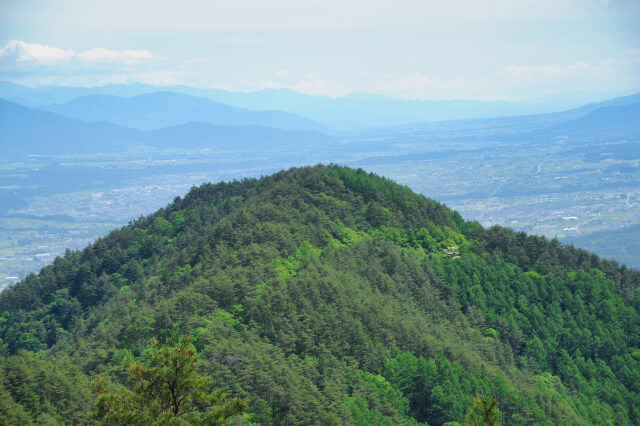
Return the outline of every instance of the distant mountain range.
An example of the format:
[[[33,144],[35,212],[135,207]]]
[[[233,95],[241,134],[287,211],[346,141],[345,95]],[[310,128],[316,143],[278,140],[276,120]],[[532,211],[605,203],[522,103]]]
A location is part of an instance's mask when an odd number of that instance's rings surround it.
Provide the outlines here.
[[[590,112],[599,109],[607,107],[612,107],[629,105],[634,104],[640,102],[640,93],[636,93],[631,95],[617,97],[603,101],[590,103],[575,109],[569,110],[570,112],[581,113]]]
[[[619,105],[608,103],[601,107],[596,109],[592,109],[585,115],[576,119],[563,123],[558,126],[559,129],[567,131],[584,133],[603,132],[610,132],[616,130],[623,130],[628,133],[631,132],[640,132],[640,96],[636,95],[633,97],[639,101],[626,105]],[[582,111],[587,110],[586,107]]]
[[[163,149],[169,148],[196,149],[206,148],[237,151],[262,149],[284,148],[293,146],[326,144],[334,142],[332,138],[317,131],[290,131],[253,125],[239,126],[219,126],[206,123],[191,122],[149,132],[128,128],[105,122],[88,122],[68,118],[49,112],[32,109],[9,101],[0,100],[0,155],[9,156],[79,154],[121,151],[139,145]]]
[[[0,154],[6,156],[72,154],[81,154],[95,152],[111,152],[125,149],[125,141],[134,141],[139,132],[131,129],[127,129],[107,122],[89,123],[79,120],[68,119],[53,113],[28,108],[18,104],[0,99]]]
[[[247,93],[240,93],[216,91],[208,94],[211,98],[224,103],[251,109],[263,109],[268,105],[272,108],[293,113],[310,118],[332,128],[346,130],[381,127],[417,123],[459,120],[498,118],[546,114],[574,110],[565,103],[521,103],[502,101],[491,102],[467,100],[426,101],[391,98],[361,94],[339,98],[306,95],[283,89],[266,89],[259,92]],[[624,104],[633,102],[632,96],[640,97],[640,94],[608,101],[615,105],[619,102]],[[584,114],[586,111],[576,111],[576,114]],[[595,107],[607,106],[603,104]]]
[[[0,97],[32,107],[45,107],[73,118],[86,118],[91,116],[91,111],[79,111],[72,105],[62,106],[49,106],[55,103],[66,103],[83,96],[101,95],[106,96],[132,97],[166,91],[204,98],[235,107],[258,111],[275,110],[310,119],[325,126],[339,130],[349,130],[437,121],[544,114],[575,108],[576,102],[562,101],[554,98],[547,101],[543,99],[529,102],[489,102],[460,100],[434,101],[407,100],[363,93],[356,93],[340,98],[307,95],[284,89],[266,89],[255,92],[233,92],[217,89],[202,89],[185,86],[175,86],[159,87],[140,84],[124,85],[111,85],[87,88],[49,86],[32,88],[8,82],[0,82]],[[285,127],[265,122],[235,122],[226,124],[253,124],[299,130],[311,128],[299,126],[300,122],[294,120]],[[637,94],[591,105],[595,108],[614,105],[618,102],[633,103],[633,95],[639,100]],[[209,121],[199,118],[191,117],[188,121]],[[147,119],[146,125],[155,126],[152,119]],[[580,115],[588,111],[575,111]],[[307,127],[311,123],[301,123]],[[311,129],[322,130],[316,126]]]
[[[143,130],[153,130],[183,124],[187,122],[204,122],[216,125],[255,125],[273,127],[288,130],[320,130],[324,127],[308,119],[278,111],[252,111],[219,103],[208,99],[172,92],[159,92],[157,93],[143,94],[128,98],[109,95],[96,95],[84,96],[62,104],[55,104],[42,108],[66,117],[92,122],[99,121],[106,121],[123,126]]]
[[[110,95],[90,95],[36,109],[5,100],[0,100],[0,153],[4,155],[47,155],[121,151],[141,145],[162,149],[168,148],[233,150],[276,149],[294,146],[322,146],[336,141],[324,131],[334,135],[332,131],[310,119],[279,111],[254,111],[223,104],[212,100],[180,93],[158,92],[126,97]],[[640,129],[640,93],[555,113],[513,117],[461,120],[453,122],[404,124],[409,138],[413,128],[420,129],[428,128],[432,138],[440,139],[448,136],[454,127],[461,138],[478,138],[498,140],[526,141],[549,137],[603,135],[637,134]],[[293,99],[310,99],[336,108],[332,113],[334,117],[340,116],[340,106],[357,109],[356,103],[363,102],[369,106],[361,109],[365,122],[374,113],[383,116],[390,113],[383,108],[375,111],[375,105],[387,105],[396,101],[408,105],[418,105],[412,101],[343,98],[342,100],[302,95],[284,91],[277,91],[272,93]],[[456,105],[460,114],[470,113],[472,102],[454,101],[440,105],[442,117]],[[24,87],[5,83],[0,84],[0,94],[19,94]],[[435,104],[421,103],[426,110],[433,107],[432,117],[436,115]],[[254,100],[266,96],[267,91],[251,94]],[[123,91],[125,86],[112,86],[113,91]],[[77,94],[90,89],[68,89]],[[404,111],[398,107],[394,113],[399,117]],[[49,91],[65,93],[64,87]],[[348,119],[350,113],[344,110],[343,119]],[[407,112],[406,122],[415,117]],[[470,129],[471,133],[467,137],[464,128]],[[377,124],[381,125],[386,121],[381,118]],[[140,90],[151,86],[140,86]]]
[[[108,85],[96,87],[41,86],[36,88],[21,85],[6,81],[0,81],[0,97],[26,106],[39,108],[56,103],[64,103],[80,97],[92,95],[107,95],[125,97],[130,97],[147,93],[154,93],[170,89],[140,84],[124,85]]]

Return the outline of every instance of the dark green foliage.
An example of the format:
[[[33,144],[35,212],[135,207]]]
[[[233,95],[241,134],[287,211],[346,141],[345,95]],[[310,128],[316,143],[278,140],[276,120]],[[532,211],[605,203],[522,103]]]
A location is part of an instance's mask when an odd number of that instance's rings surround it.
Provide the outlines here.
[[[503,424],[638,424],[640,420],[640,318],[639,273],[572,247],[498,227],[484,229],[443,206],[378,176],[336,165],[287,170],[261,179],[202,185],[154,214],[137,220],[78,252],[71,252],[0,295],[0,342],[7,359],[21,350],[43,352],[54,365],[69,357],[87,376],[100,374],[110,383],[127,383],[123,357],[145,359],[152,337],[161,340],[190,333],[201,358],[199,373],[211,378],[214,386],[246,400],[249,408],[236,422],[263,424],[399,424],[463,422],[478,393],[500,400],[500,419]],[[28,396],[10,402],[0,393],[0,407],[18,403],[26,413],[34,406]]]
[[[85,424],[90,422],[90,412],[92,404],[91,390],[88,377],[81,373],[77,367],[73,366],[69,359],[61,355],[53,362],[39,355],[33,355],[25,351],[21,351],[15,355],[0,360],[0,413],[0,419],[5,419],[7,424],[53,423],[78,424]]]
[[[501,416],[498,407],[498,402],[492,398],[490,399],[484,394],[478,394],[474,400],[472,410],[467,415],[465,421],[465,426],[500,426],[501,424],[499,417]]]
[[[211,384],[211,379],[195,373],[198,359],[196,351],[191,344],[191,338],[183,337],[178,341],[168,340],[165,346],[154,340],[151,349],[150,360],[144,364],[134,361],[128,361],[129,381],[133,387],[132,391],[126,388],[110,391],[105,380],[99,376],[92,382],[98,394],[96,417],[106,424],[140,424],[191,425],[196,424],[221,425],[245,408],[246,403],[238,398],[230,399],[222,388],[209,393],[208,389]]]

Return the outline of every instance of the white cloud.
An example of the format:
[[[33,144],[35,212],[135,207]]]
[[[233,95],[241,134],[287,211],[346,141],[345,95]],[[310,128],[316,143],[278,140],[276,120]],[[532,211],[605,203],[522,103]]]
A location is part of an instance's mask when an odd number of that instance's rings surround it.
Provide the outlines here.
[[[435,77],[419,72],[408,74],[388,74],[381,76],[370,76],[365,73],[362,77],[363,85],[361,91],[408,99],[423,100],[477,99],[482,98],[486,100],[500,100],[504,97],[498,94],[488,95],[491,82],[481,77],[471,79],[459,77],[441,78]]]
[[[187,84],[186,78],[184,73],[178,70],[151,71],[101,72],[96,73],[91,70],[86,73],[79,73],[48,75],[24,75],[10,80],[16,83],[34,87],[46,85],[85,87],[101,86],[111,84],[126,84],[141,83],[158,86],[181,85]]]
[[[64,49],[47,46],[39,44],[30,44],[20,40],[11,40],[4,47],[0,49],[0,64],[12,62],[35,62],[49,65],[62,60],[67,60],[73,57],[76,53],[71,49]]]
[[[615,61],[608,59],[594,65],[588,63],[584,61],[578,61],[572,64],[526,65],[510,65],[505,68],[498,74],[498,78],[503,79],[507,83],[527,86],[545,84],[564,84],[569,81],[584,80],[589,80],[602,78],[609,74]]]
[[[385,75],[380,78],[367,77],[367,83],[369,90],[375,93],[386,94],[392,94],[407,98],[418,98],[433,97],[444,88],[450,84],[419,72],[410,74],[404,75],[389,74]]]
[[[353,92],[363,92],[409,99],[474,99],[487,87],[487,82],[479,79],[472,81],[459,78],[454,78],[443,80],[429,76],[419,72],[408,74],[394,74],[374,75],[364,72],[336,80],[313,73],[298,73],[285,70],[276,71],[274,78],[261,85],[262,88],[285,88],[311,95],[321,95],[333,97],[343,96]]]
[[[10,40],[0,51],[0,68],[9,69],[16,67],[22,68],[26,66],[40,65],[47,66],[75,62],[80,64],[107,63],[129,65],[134,65],[162,58],[154,55],[146,50],[112,50],[101,48],[94,48],[89,50],[77,52],[72,49],[65,49],[34,43],[30,43],[20,40]]]
[[[280,70],[275,73],[275,78],[268,81],[262,85],[262,88],[280,89],[285,88],[293,90],[302,93],[312,95],[339,96],[345,94],[345,91],[341,88],[324,80],[314,73],[308,73],[300,74],[284,70]]]
[[[589,91],[596,87],[608,86],[613,90],[625,90],[639,83],[638,77],[626,71],[637,67],[639,56],[636,50],[624,52],[622,57],[595,62],[577,61],[567,64],[509,65],[493,75],[470,78],[463,76],[445,77],[424,72],[375,74],[366,72],[333,76],[321,73],[305,73],[282,70],[277,72],[264,84],[257,83],[262,88],[286,88],[311,95],[342,96],[352,92],[362,92],[416,100],[480,99],[489,101],[510,100],[519,100],[555,93]]]
[[[79,52],[76,56],[81,59],[88,62],[103,62],[120,63],[130,65],[153,59],[158,59],[151,52],[144,50],[124,50],[122,51],[110,50],[102,48],[94,48],[87,51]]]

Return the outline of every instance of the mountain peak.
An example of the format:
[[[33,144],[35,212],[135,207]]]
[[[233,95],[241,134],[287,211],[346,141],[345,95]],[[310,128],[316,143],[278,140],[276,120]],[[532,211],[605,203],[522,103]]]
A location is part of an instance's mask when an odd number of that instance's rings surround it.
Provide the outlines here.
[[[25,388],[38,397],[48,415],[60,422],[86,423],[93,408],[88,377],[100,374],[121,386],[123,358],[146,358],[152,339],[191,334],[194,347],[201,355],[199,372],[247,400],[250,421],[272,424],[407,424],[463,422],[480,390],[492,391],[506,423],[606,423],[614,413],[637,424],[637,344],[640,340],[640,314],[633,302],[640,274],[572,247],[496,226],[486,230],[442,205],[378,175],[335,165],[292,168],[259,179],[203,184],[161,210],[110,233],[82,251],[72,252],[0,294],[0,348],[8,357],[0,366],[0,380],[13,413],[30,408],[21,398]],[[59,371],[69,371],[74,367],[73,386],[67,386]],[[64,419],[52,408],[67,400]],[[28,374],[14,380],[15,371],[39,371],[35,378]],[[55,400],[41,385],[55,383]],[[23,350],[47,354],[35,358]]]

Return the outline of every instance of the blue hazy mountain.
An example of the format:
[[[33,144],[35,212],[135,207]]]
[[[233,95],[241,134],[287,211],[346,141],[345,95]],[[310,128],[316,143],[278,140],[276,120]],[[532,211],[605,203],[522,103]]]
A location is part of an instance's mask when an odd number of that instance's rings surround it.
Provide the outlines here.
[[[61,155],[124,151],[134,146],[143,145],[160,149],[199,149],[206,148],[237,151],[267,148],[271,149],[290,146],[323,146],[334,141],[330,137],[316,131],[290,131],[253,125],[243,126],[218,126],[207,123],[190,123],[152,131],[142,131],[104,122],[87,122],[80,120],[67,118],[54,113],[25,107],[16,103],[0,99],[0,154],[6,158],[33,155]]]
[[[191,122],[184,124],[148,132],[140,136],[137,140],[145,145],[163,149],[179,148],[184,147],[191,149],[200,149],[205,148],[236,151],[240,150],[281,149],[303,146],[324,146],[329,143],[334,143],[333,139],[326,135],[317,131],[291,131],[254,125],[240,126],[220,126],[202,122]]]
[[[525,102],[491,102],[458,100],[442,101],[426,101],[399,99],[365,93],[355,93],[339,98],[306,95],[286,89],[269,89],[253,92],[234,92],[217,89],[203,89],[185,86],[175,86],[159,87],[140,84],[124,85],[112,85],[86,88],[49,86],[33,88],[0,81],[0,96],[29,106],[40,107],[54,103],[63,103],[86,95],[106,95],[122,97],[131,97],[163,91],[169,91],[208,99],[228,105],[258,111],[277,110],[309,118],[326,126],[345,130],[423,122],[543,114],[572,109],[578,115],[605,106],[611,102],[621,102],[632,103],[632,97],[622,97],[576,109],[582,102],[577,100],[605,98],[610,94],[546,97]],[[208,121],[195,118],[191,121]]]
[[[66,117],[90,121],[106,121],[123,126],[143,130],[153,130],[183,124],[189,122],[204,122],[216,125],[256,125],[291,130],[319,130],[324,127],[308,119],[278,111],[253,111],[227,105],[207,99],[173,92],[159,92],[139,95],[127,98],[109,95],[93,95],[81,97],[62,104],[55,104],[45,107],[44,109]]]
[[[548,130],[555,132],[563,132],[575,134],[585,134],[589,135],[602,134],[613,136],[622,133],[626,135],[634,135],[636,136],[640,134],[640,95],[626,98],[637,101],[635,103],[627,104],[617,104],[612,102],[602,103],[602,107],[595,109],[585,107],[580,109],[580,111],[588,111],[587,113],[578,118],[561,123]]]
[[[124,149],[129,141],[134,141],[140,132],[104,122],[92,123],[66,118],[53,113],[28,108],[18,104],[0,99],[0,153],[7,158],[11,156],[36,155],[81,154],[96,152],[112,152]]]
[[[69,117],[91,121],[104,120],[129,127],[147,130],[194,121],[235,125],[252,124],[296,130],[323,129],[311,120],[336,129],[348,129],[385,126],[410,123],[532,114],[546,110],[544,106],[511,103],[457,100],[447,101],[419,101],[390,98],[376,95],[356,94],[341,98],[305,95],[286,89],[267,89],[256,92],[230,92],[214,89],[198,89],[179,86],[167,88],[172,92],[146,93],[123,99],[120,95],[94,95],[84,96],[59,105],[49,105],[45,109]],[[147,90],[150,86],[134,85],[120,91],[127,94]],[[110,86],[100,90],[114,92],[118,87]],[[172,112],[175,121],[165,121]],[[241,116],[241,112],[247,113],[250,117]],[[198,99],[186,98],[186,94]],[[301,117],[294,117],[285,113],[294,114]],[[49,94],[57,91],[52,88]],[[269,116],[264,117],[258,111]],[[81,93],[76,90],[70,93]]]
[[[0,81],[0,98],[19,103],[29,107],[39,108],[56,103],[64,103],[80,97],[92,95],[107,95],[125,97],[130,97],[142,94],[159,92],[167,89],[137,83],[128,85],[109,85],[94,87],[43,86],[33,88],[5,81]]]
[[[298,114],[335,128],[345,129],[388,126],[412,123],[458,120],[481,118],[499,118],[545,114],[568,113],[563,119],[575,118],[602,107],[609,106],[624,105],[640,101],[640,94],[615,98],[607,101],[589,104],[578,108],[565,109],[560,103],[517,103],[501,101],[493,102],[455,100],[445,101],[422,101],[388,98],[357,93],[350,97],[336,98],[303,95],[286,89],[276,90],[267,89],[260,92],[248,93],[233,93],[219,94],[218,101],[247,108],[259,109],[268,103],[273,108]]]
[[[346,130],[397,125],[418,122],[427,122],[492,117],[530,114],[550,111],[543,105],[517,104],[503,101],[493,102],[466,100],[428,101],[402,99],[359,93],[339,98],[305,95],[286,89],[265,89],[257,92],[243,93],[218,91],[209,93],[209,97],[223,103],[251,109],[262,109],[268,107],[301,115],[333,128]]]
[[[578,108],[573,109],[569,111],[579,113],[587,113],[599,109],[607,107],[614,107],[635,104],[640,102],[640,93],[636,93],[631,95],[617,97],[609,99],[599,102],[595,102],[587,104]]]
[[[135,145],[145,145],[160,149],[173,148],[193,149],[212,148],[225,150],[230,147],[237,150],[281,147],[297,145],[322,146],[333,141],[330,137],[317,131],[290,131],[257,125],[232,126],[191,121],[186,113],[177,118],[168,109],[165,115],[159,114],[148,118],[151,122],[170,124],[165,128],[146,132],[106,122],[89,122],[64,117],[54,113],[28,108],[13,102],[0,100],[0,152],[4,155],[37,155],[76,154],[119,151]],[[562,135],[637,134],[640,130],[640,102],[625,105],[624,102],[633,101],[633,97],[606,102],[604,107],[589,111],[589,108],[539,116],[466,120],[455,124],[461,127],[468,126],[475,128],[491,124],[493,137],[515,139],[520,134],[525,138],[544,138]],[[207,114],[213,114],[214,108],[221,105],[221,111],[228,111],[227,106],[189,96],[161,93],[154,95],[142,95],[135,98],[150,99],[167,98],[175,101],[173,107],[180,112],[179,101],[184,100],[189,108],[200,101],[209,108]],[[89,111],[87,106],[87,115],[94,118],[112,118],[101,109]],[[125,122],[127,111],[112,111],[114,116]],[[114,107],[124,98],[115,98]],[[138,116],[143,121],[143,115],[139,111]],[[449,132],[449,123],[443,131]],[[86,97],[75,101],[86,101]],[[188,122],[181,123],[180,117]],[[473,137],[482,137],[481,133]]]

